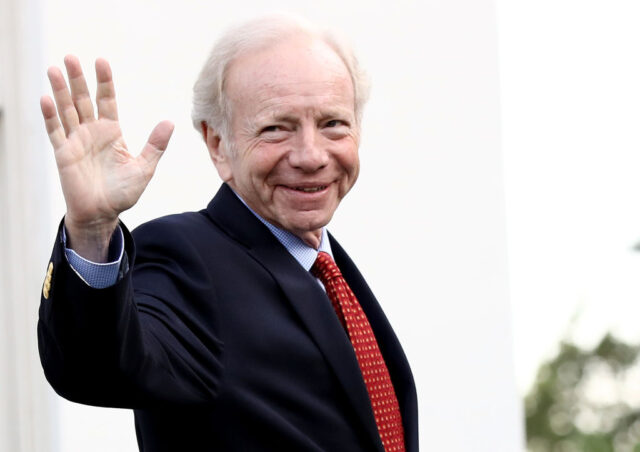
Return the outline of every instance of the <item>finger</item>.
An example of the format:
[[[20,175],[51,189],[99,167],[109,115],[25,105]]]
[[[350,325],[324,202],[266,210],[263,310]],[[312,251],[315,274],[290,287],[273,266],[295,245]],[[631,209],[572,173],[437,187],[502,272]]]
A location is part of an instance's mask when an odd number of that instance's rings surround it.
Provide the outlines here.
[[[150,172],[152,175],[160,158],[164,153],[174,129],[174,124],[169,121],[162,121],[154,128],[149,137],[148,141],[144,147],[138,159]]]
[[[97,91],[96,100],[99,118],[105,118],[114,120],[118,120],[117,107],[115,97],[115,90],[112,78],[112,73],[109,64],[106,60],[100,58],[96,60],[95,66],[97,81]]]
[[[85,79],[82,70],[81,66],[77,57],[71,55],[67,55],[64,60],[65,65],[71,90],[72,99],[78,114],[80,122],[88,122],[94,120],[94,111],[93,106]]]
[[[58,113],[66,134],[68,135],[73,130],[78,127],[79,123],[78,115],[62,73],[57,67],[50,67],[47,73],[53,92],[54,97]]]
[[[49,96],[43,96],[40,101],[41,110],[43,115],[47,132],[51,143],[55,149],[59,148],[64,143],[66,136],[57,114],[54,102]]]

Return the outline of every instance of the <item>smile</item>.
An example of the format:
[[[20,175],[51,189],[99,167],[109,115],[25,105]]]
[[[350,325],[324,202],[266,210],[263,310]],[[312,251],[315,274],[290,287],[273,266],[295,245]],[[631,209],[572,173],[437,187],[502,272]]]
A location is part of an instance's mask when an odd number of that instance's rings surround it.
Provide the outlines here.
[[[303,192],[307,193],[311,193],[318,192],[323,190],[328,186],[318,186],[316,187],[293,187],[294,190]]]

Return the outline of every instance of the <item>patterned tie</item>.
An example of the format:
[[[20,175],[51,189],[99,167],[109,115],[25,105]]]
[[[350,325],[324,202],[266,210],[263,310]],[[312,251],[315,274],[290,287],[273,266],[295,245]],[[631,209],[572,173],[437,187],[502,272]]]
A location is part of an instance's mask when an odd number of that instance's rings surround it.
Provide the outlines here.
[[[367,388],[379,434],[386,452],[397,452],[404,451],[404,435],[399,406],[389,374],[368,320],[354,294],[346,282],[337,266],[329,254],[320,252],[311,270],[312,274],[322,282],[331,301],[340,321],[347,332],[356,354],[357,360]]]

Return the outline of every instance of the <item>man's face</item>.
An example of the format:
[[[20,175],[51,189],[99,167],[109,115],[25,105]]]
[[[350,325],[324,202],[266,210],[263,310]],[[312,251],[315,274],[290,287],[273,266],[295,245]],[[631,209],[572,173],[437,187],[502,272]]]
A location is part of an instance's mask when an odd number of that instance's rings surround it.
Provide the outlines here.
[[[227,76],[225,91],[231,104],[231,132],[233,143],[220,143],[220,151],[225,156],[219,161],[212,155],[221,176],[247,203],[257,213],[272,224],[296,234],[313,247],[319,245],[320,229],[329,222],[339,203],[356,181],[359,170],[358,150],[359,132],[354,112],[354,94],[352,82],[345,65],[333,50],[321,41],[301,37],[277,44],[266,49],[245,54],[232,63]],[[229,144],[236,150],[230,153]]]

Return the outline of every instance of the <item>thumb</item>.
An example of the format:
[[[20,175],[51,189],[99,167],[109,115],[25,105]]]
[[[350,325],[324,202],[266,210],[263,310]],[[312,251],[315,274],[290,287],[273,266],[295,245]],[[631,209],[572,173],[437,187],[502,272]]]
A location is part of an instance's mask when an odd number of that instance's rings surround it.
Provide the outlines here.
[[[156,125],[152,131],[147,142],[143,148],[141,153],[138,158],[143,160],[147,165],[151,165],[153,171],[167,146],[174,129],[174,125],[172,122],[165,120]]]

